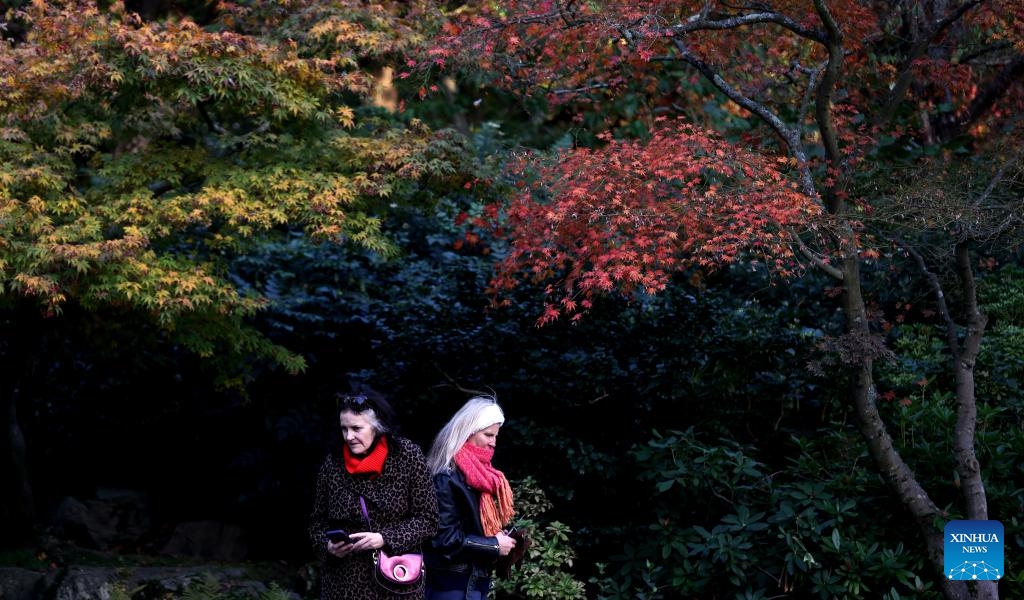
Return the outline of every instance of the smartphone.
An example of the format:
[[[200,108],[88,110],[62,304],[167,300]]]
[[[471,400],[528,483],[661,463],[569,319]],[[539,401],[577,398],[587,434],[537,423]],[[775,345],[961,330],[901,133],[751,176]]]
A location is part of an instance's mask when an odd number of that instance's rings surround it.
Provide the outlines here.
[[[329,540],[333,543],[345,542],[346,543],[353,543],[353,541],[345,530],[341,529],[330,529],[325,531],[325,534]]]

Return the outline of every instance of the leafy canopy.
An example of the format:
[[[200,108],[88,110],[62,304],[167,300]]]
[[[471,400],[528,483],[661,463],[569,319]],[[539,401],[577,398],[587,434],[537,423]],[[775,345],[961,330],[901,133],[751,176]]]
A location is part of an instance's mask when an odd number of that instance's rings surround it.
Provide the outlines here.
[[[241,292],[227,275],[225,259],[262,240],[299,228],[315,242],[356,244],[385,256],[395,256],[397,247],[381,232],[390,204],[431,197],[422,191],[432,181],[455,185],[466,164],[459,141],[414,121],[403,123],[368,105],[374,81],[368,65],[386,63],[405,30],[389,25],[401,16],[378,7],[364,9],[361,23],[356,18],[357,2],[263,2],[252,8],[225,4],[212,23],[201,26],[187,17],[147,23],[118,2],[102,10],[95,2],[37,0],[6,17],[24,27],[24,37],[5,46],[0,58],[0,301],[9,307],[27,300],[56,317],[68,303],[140,312],[149,316],[198,353],[210,356],[219,342],[229,341],[235,350],[253,351],[298,370],[303,362],[244,328],[244,320],[267,304],[264,298]],[[303,37],[286,37],[301,28],[309,28]]]
[[[1020,76],[1024,71],[1024,12],[1014,2],[916,3],[912,7],[877,3],[785,1],[769,5],[666,1],[557,3],[546,0],[515,0],[461,6],[426,58],[429,68],[489,73],[489,83],[526,96],[543,97],[550,108],[570,113],[580,125],[579,144],[559,155],[560,168],[535,160],[536,174],[519,170],[528,183],[508,211],[494,210],[489,215],[500,236],[515,241],[495,283],[498,292],[519,281],[550,282],[542,323],[576,311],[598,291],[656,290],[663,268],[696,264],[711,268],[748,251],[784,276],[793,272],[792,252],[840,277],[832,268],[863,246],[866,259],[880,254],[863,235],[883,161],[906,163],[936,152],[976,153],[1020,137],[1018,118],[1024,99]],[[665,255],[665,242],[678,236],[673,264],[643,256]],[[623,220],[635,215],[660,216],[632,229],[623,229]],[[720,166],[732,185],[707,176]],[[621,270],[623,257],[634,257],[636,269]],[[676,191],[662,184],[675,178],[682,183]],[[701,182],[686,174],[700,170],[706,175]],[[665,178],[664,164],[680,174]],[[804,216],[803,227],[793,227],[796,215]],[[738,163],[751,167],[740,179]],[[678,208],[703,206],[692,214]],[[741,212],[761,219],[736,218]],[[628,216],[620,207],[632,202]],[[779,212],[786,199],[792,208]]]
[[[608,144],[598,151],[582,148],[559,153],[554,160],[540,161],[535,177],[549,183],[541,188],[527,187],[500,212],[493,206],[480,222],[490,219],[517,233],[493,282],[497,292],[515,287],[523,270],[538,284],[555,278],[559,283],[546,285],[546,293],[559,297],[558,304],[548,304],[539,323],[548,323],[564,312],[578,319],[591,304],[591,296],[614,291],[655,293],[664,289],[673,273],[693,264],[712,266],[728,263],[751,251],[787,275],[800,268],[790,247],[788,230],[820,213],[820,207],[806,198],[791,177],[789,160],[737,149],[711,133],[681,122],[665,123],[646,142],[614,140],[603,134]]]

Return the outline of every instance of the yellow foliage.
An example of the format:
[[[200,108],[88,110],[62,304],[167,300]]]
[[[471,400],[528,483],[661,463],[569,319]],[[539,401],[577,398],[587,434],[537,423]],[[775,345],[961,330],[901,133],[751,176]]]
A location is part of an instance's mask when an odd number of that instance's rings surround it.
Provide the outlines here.
[[[0,56],[0,158],[0,290],[36,300],[49,315],[70,298],[84,306],[110,306],[147,312],[168,330],[195,336],[190,347],[206,355],[216,348],[189,319],[220,317],[219,326],[238,334],[238,319],[266,306],[265,299],[242,298],[224,273],[226,261],[250,239],[258,241],[299,229],[322,241],[357,244],[388,257],[396,253],[375,213],[383,196],[396,201],[426,178],[455,173],[458,146],[430,147],[436,136],[421,124],[363,123],[352,98],[370,96],[375,75],[360,66],[408,46],[420,36],[396,15],[369,4],[340,7],[325,3],[297,3],[287,7],[298,26],[281,23],[267,6],[226,7],[221,22],[206,28],[186,18],[145,23],[116,2],[101,10],[94,2],[50,2],[34,0],[18,15],[26,34]],[[298,369],[302,361],[282,352],[274,358]]]

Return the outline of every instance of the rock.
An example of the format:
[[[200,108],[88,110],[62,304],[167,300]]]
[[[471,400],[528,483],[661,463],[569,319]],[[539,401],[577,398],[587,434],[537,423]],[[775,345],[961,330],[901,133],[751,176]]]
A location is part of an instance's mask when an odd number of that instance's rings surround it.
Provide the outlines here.
[[[161,552],[170,555],[235,562],[245,559],[247,549],[243,539],[243,530],[240,526],[214,521],[193,521],[180,523],[176,526],[170,539]]]
[[[55,577],[51,574],[12,567],[0,567],[0,600],[35,600],[46,597],[45,593],[53,584]]]
[[[58,508],[55,521],[56,530],[60,536],[82,547],[105,550],[115,546],[134,542],[146,534],[150,527],[150,521],[145,493],[132,490],[125,490],[100,488],[96,493],[96,497],[84,500],[71,497],[65,498]]]
[[[41,598],[56,600],[108,600],[119,591],[132,596],[141,592],[148,598],[180,598],[186,591],[210,585],[213,594],[230,592],[232,598],[257,600],[268,591],[269,586],[263,582],[252,580],[243,568],[211,566],[179,567],[96,567],[72,566],[59,573],[42,573],[23,568],[0,567],[0,600],[37,600]],[[282,589],[285,596],[294,600],[301,600],[300,594]]]

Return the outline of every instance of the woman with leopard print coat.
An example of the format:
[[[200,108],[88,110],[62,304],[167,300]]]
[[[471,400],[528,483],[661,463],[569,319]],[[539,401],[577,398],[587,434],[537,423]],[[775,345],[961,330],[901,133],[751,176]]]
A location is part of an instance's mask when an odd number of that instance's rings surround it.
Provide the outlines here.
[[[318,474],[309,531],[313,551],[320,560],[320,600],[380,600],[424,598],[422,577],[413,593],[394,594],[375,581],[373,555],[375,550],[381,549],[393,555],[419,551],[438,529],[438,512],[435,490],[427,472],[423,450],[412,441],[388,432],[393,429],[393,412],[384,398],[361,395],[341,395],[339,416],[344,444],[339,452],[328,454]],[[331,542],[324,532],[333,528],[349,531],[349,541]]]

